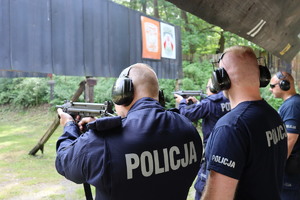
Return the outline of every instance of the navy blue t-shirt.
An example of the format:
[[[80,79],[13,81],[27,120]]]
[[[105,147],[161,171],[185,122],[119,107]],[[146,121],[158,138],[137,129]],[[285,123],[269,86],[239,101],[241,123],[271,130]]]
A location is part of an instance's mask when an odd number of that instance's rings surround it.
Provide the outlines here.
[[[219,93],[211,95],[197,103],[192,105],[187,105],[185,99],[182,100],[179,105],[179,110],[181,114],[185,116],[192,121],[196,121],[203,118],[202,123],[203,141],[205,145],[206,143],[208,138],[213,128],[218,120],[224,115],[228,112],[230,111],[230,105],[229,101],[223,94],[223,92],[219,92]]]
[[[175,112],[165,110],[158,102],[150,98],[142,98],[135,103],[129,111],[126,118],[121,119],[121,117],[100,118],[93,122],[88,124],[89,131],[81,135],[79,129],[74,125],[64,127],[64,132],[57,142],[57,150],[56,167],[57,171],[68,179],[78,183],[82,183],[86,182],[96,187],[96,199],[107,200],[141,200],[168,199],[185,200],[198,171],[202,154],[202,142],[199,134],[191,122],[185,117]]]
[[[288,133],[300,134],[300,95],[298,94],[297,94],[293,96],[284,101],[282,105],[280,107],[278,111],[286,127]],[[293,149],[291,154],[293,155],[294,154],[300,155],[300,139],[298,139]]]
[[[263,100],[258,101],[251,101],[243,102],[239,104],[227,114],[218,121],[208,141],[206,148],[207,169],[212,170],[232,178],[239,180],[236,192],[235,199],[247,200],[260,199],[264,200],[269,199],[275,200],[280,199],[280,191],[282,187],[284,169],[287,153],[287,137],[284,125],[278,113],[269,105]]]

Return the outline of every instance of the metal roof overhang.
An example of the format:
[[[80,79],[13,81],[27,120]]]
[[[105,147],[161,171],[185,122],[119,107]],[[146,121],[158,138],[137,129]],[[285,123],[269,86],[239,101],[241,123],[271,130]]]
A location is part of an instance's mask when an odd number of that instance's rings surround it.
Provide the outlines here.
[[[183,0],[167,0],[181,9],[186,11],[210,23],[220,27],[226,31],[229,31],[238,35],[256,44],[285,61],[291,61],[300,49],[300,4],[299,0],[263,0],[265,1],[257,0],[191,0],[187,1]]]

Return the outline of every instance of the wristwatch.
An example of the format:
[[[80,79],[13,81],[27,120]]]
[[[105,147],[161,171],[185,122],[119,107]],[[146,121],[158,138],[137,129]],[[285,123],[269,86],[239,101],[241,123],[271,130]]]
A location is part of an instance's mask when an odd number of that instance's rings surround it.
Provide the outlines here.
[[[65,124],[64,128],[65,127],[72,125],[76,125],[75,121],[69,121]]]

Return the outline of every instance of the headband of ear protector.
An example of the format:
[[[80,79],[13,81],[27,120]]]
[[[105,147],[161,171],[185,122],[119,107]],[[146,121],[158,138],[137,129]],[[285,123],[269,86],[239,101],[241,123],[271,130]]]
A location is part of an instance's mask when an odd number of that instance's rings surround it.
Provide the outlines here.
[[[287,80],[283,80],[286,79],[286,75],[285,77],[281,71],[280,71],[276,73],[277,78],[280,80],[279,85],[280,89],[284,91],[288,91],[290,88],[290,82]]]
[[[128,67],[122,71],[119,77],[114,84],[113,88],[112,89],[112,100],[115,104],[119,105],[123,105],[127,106],[132,102],[134,94],[134,89],[133,85],[132,80],[133,79],[129,78],[129,73],[131,69],[131,67]]]
[[[212,82],[210,90],[216,91],[218,92],[220,91],[229,89],[231,86],[231,82],[226,70],[222,67],[213,71],[212,76],[211,78]],[[260,75],[260,87],[265,87],[269,84],[271,77],[271,75],[269,69],[265,66],[259,65]],[[218,62],[224,57],[225,53],[223,53],[220,58]]]
[[[119,77],[114,84],[114,85],[112,89],[112,100],[115,104],[119,105],[123,105],[127,106],[132,102],[134,95],[134,89],[133,85],[132,80],[129,76],[129,73],[131,69],[131,67],[128,67],[122,71]],[[159,90],[159,102],[163,107],[165,106],[165,102],[163,90]]]

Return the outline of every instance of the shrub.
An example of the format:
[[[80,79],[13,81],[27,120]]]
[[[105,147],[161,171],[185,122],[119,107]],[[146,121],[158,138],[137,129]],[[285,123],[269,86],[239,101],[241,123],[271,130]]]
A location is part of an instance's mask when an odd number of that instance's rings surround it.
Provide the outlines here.
[[[170,79],[161,79],[159,80],[160,90],[163,90],[165,101],[165,107],[168,108],[174,108],[175,106],[175,101],[174,96],[172,92],[176,91],[175,90],[175,86],[176,80]]]
[[[73,96],[78,89],[81,82],[81,81],[85,80],[85,77],[65,76],[54,76],[55,85],[54,86],[54,98],[51,102],[52,105],[59,105],[63,104],[65,100],[71,100]],[[84,101],[84,97],[82,94],[77,101]]]
[[[50,101],[50,95],[49,78],[0,78],[0,105],[9,104],[13,105],[15,107],[25,107],[34,106],[46,103],[50,103],[54,106],[63,104],[65,100],[70,100],[78,89],[81,81],[85,80],[85,77],[63,76],[52,76],[55,83],[54,87],[53,100]],[[207,82],[211,75],[212,70],[210,62],[206,61],[199,63],[192,63],[184,61],[183,66],[184,78],[180,81],[179,90],[202,90],[205,92]],[[105,78],[101,77],[97,79],[97,83],[94,88],[94,101],[97,103],[103,103],[103,102],[111,99],[111,91],[116,78]],[[164,91],[165,100],[166,104],[166,108],[171,108],[175,107],[175,100],[172,92],[175,91],[176,80],[168,79],[159,79],[160,89]],[[268,87],[261,89],[262,97],[277,110],[282,103],[282,99],[275,99],[270,92]],[[81,95],[77,101],[84,102],[84,95]]]
[[[208,79],[210,78],[212,70],[211,63],[208,61],[203,61],[205,62],[198,63],[194,63],[182,62],[184,63],[183,70],[184,74],[184,78],[182,81],[182,90],[202,90],[205,92],[206,87]]]
[[[15,79],[0,79],[1,81],[1,85],[0,89],[1,93],[0,98],[0,104],[12,104],[17,107],[27,107],[39,105],[45,103],[47,103],[49,98],[49,91],[47,85],[47,83],[41,78],[17,78]]]
[[[102,103],[108,100],[111,100],[111,93],[113,85],[116,79],[117,78],[105,78],[101,77],[97,79],[97,84],[94,88],[94,101],[98,103]]]
[[[10,104],[15,97],[16,95],[17,97],[16,90],[14,88],[15,86],[14,81],[13,79],[5,78],[1,78],[0,81],[0,105],[9,104]]]

